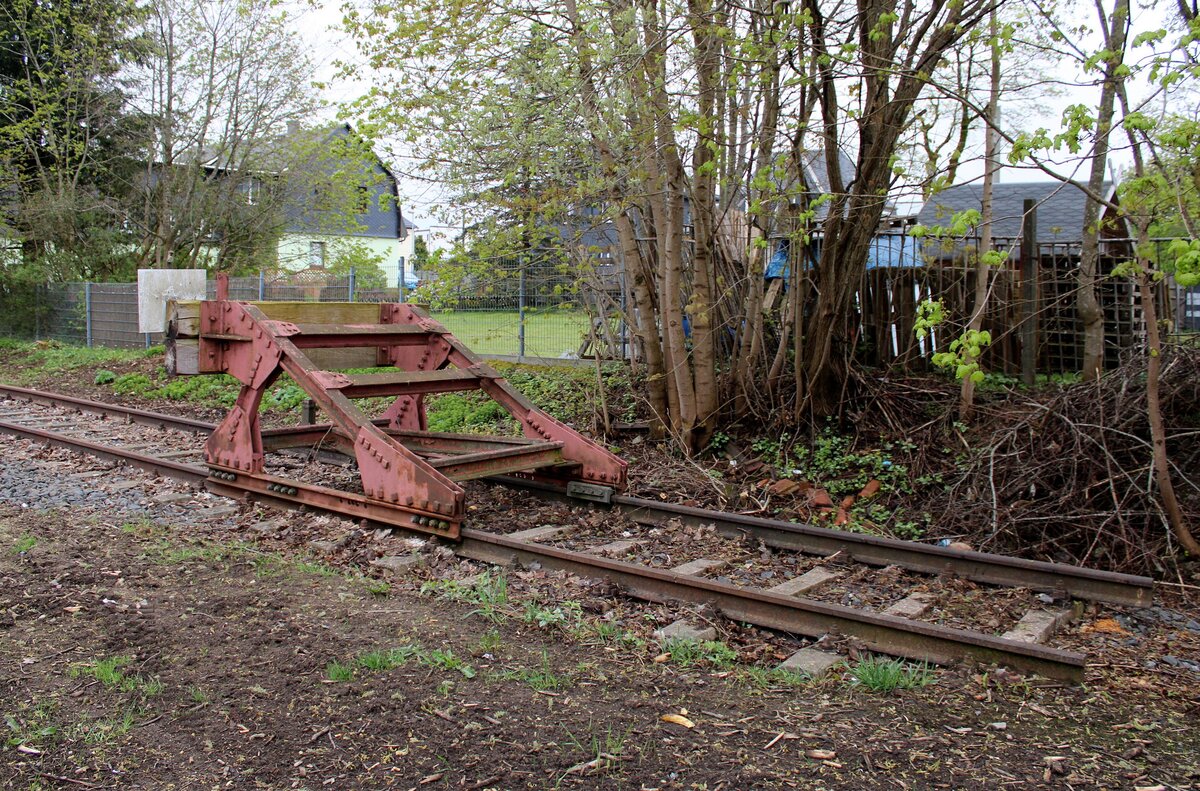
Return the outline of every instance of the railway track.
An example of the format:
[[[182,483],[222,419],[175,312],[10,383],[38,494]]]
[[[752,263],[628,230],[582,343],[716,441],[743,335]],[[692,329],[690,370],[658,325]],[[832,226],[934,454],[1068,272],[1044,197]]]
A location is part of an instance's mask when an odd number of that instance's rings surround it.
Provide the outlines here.
[[[998,664],[1060,680],[1082,681],[1086,658],[1080,653],[1043,644],[1074,612],[1073,599],[1136,606],[1151,604],[1154,583],[1147,578],[907,542],[616,495],[606,504],[568,500],[574,508],[609,509],[614,512],[594,534],[555,525],[510,533],[465,526],[454,548],[459,556],[502,565],[519,563],[609,579],[631,596],[657,602],[677,601],[712,606],[733,620],[816,638],[835,632],[883,653],[940,663],[966,660]],[[248,493],[222,484],[203,464],[203,442],[213,423],[16,387],[0,386],[0,432],[139,467],[163,476],[203,485],[211,492],[241,499]],[[954,592],[946,579],[968,581],[973,595],[1027,588],[1030,609],[1013,623],[962,628],[930,619],[944,616],[938,593]],[[693,557],[685,563],[663,563],[657,542],[682,530],[721,538],[721,542],[698,542],[696,551],[718,546],[733,559],[759,554],[770,567],[750,581],[729,572],[738,565],[721,557]],[[539,501],[565,498],[557,490],[523,479],[495,478],[488,481]],[[285,507],[320,507],[306,500],[302,483],[297,490],[252,492],[254,500]],[[136,426],[175,432],[177,450],[163,451],[172,444],[139,433]],[[873,579],[888,581],[881,592],[869,593]],[[309,465],[337,475],[338,465]],[[857,592],[838,578],[857,580]]]

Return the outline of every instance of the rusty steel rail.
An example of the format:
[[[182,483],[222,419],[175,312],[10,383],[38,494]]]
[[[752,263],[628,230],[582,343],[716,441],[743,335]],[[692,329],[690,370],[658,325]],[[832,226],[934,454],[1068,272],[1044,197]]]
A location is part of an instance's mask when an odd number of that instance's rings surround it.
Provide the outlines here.
[[[1149,606],[1153,599],[1153,579],[1146,577],[973,551],[968,551],[751,516],[654,501],[625,495],[612,495],[611,505],[643,524],[659,524],[674,518],[689,526],[712,526],[725,536],[753,538],[773,547],[826,556],[843,552],[858,562],[879,566],[894,565],[918,572],[933,574],[949,573],[978,582],[1064,594],[1077,598],[1140,607]],[[491,482],[535,492],[542,496],[567,498],[561,491],[540,482],[498,475]]]
[[[710,525],[726,536],[755,538],[773,547],[827,556],[842,552],[859,562],[878,566],[895,565],[918,572],[933,574],[950,573],[978,582],[1064,594],[1077,598],[1133,606],[1150,606],[1153,598],[1152,578],[980,552],[966,551],[776,520],[648,500],[625,495],[614,495],[610,505],[628,514],[637,522],[658,523],[675,518],[690,526]],[[215,424],[196,420],[12,386],[0,385],[0,395],[124,418],[132,422],[196,433],[210,433]],[[499,475],[488,481],[578,503],[581,501],[566,498],[561,489],[545,483]],[[268,429],[263,433],[268,439],[273,432]],[[327,427],[313,426],[315,432]]]

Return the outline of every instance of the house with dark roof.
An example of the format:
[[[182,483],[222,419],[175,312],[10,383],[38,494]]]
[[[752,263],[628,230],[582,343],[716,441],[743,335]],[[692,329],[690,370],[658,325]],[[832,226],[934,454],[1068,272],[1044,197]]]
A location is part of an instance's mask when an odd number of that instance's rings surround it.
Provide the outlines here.
[[[349,124],[338,124],[329,127],[306,129],[290,126],[283,146],[294,155],[285,167],[306,169],[302,177],[288,180],[294,185],[284,205],[286,225],[278,246],[278,264],[282,271],[320,271],[332,262],[340,249],[354,244],[383,259],[381,265],[389,285],[395,285],[404,261],[412,260],[414,242],[413,225],[404,219],[399,199],[397,178],[373,151],[366,151]],[[327,191],[345,190],[347,181],[359,193],[357,201],[347,201],[344,195],[333,201],[323,200]],[[353,216],[345,216],[345,206],[355,203],[358,210]],[[294,154],[298,149],[306,153],[297,159]],[[253,189],[253,179],[249,179],[247,189]]]
[[[1019,245],[1024,217],[1024,201],[1031,199],[1036,202],[1037,243],[1041,246],[1062,247],[1077,251],[1084,234],[1085,192],[1070,184],[1046,181],[1030,182],[996,183],[993,188],[992,236],[1000,249],[1014,249]],[[948,226],[956,213],[972,209],[982,212],[982,182],[973,182],[949,187],[928,200],[917,215],[917,223],[927,228]],[[1131,236],[1125,221],[1112,207],[1105,207],[1101,225],[1101,238],[1113,246]],[[960,257],[964,248],[960,239],[947,242],[932,240],[925,244],[925,257],[934,261]],[[1107,201],[1115,202],[1116,186],[1110,182],[1104,182],[1103,193]]]

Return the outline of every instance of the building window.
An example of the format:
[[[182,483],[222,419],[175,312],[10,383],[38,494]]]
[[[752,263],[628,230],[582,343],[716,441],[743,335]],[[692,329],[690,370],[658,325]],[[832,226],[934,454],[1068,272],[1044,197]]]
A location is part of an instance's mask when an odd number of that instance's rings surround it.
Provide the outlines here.
[[[313,268],[324,268],[326,263],[326,243],[322,241],[311,241],[309,247],[309,266]]]

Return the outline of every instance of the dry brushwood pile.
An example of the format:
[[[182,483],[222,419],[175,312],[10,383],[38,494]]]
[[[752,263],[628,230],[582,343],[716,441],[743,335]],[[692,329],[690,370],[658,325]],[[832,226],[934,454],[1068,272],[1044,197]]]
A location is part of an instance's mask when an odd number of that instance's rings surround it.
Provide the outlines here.
[[[1050,397],[1006,402],[1002,410],[984,405],[976,435],[980,440],[957,476],[947,482],[945,513],[975,536],[978,548],[1158,576],[1171,573],[1166,559],[1176,551],[1154,482],[1145,388],[1146,358],[1136,355],[1095,383],[1073,385]],[[1164,356],[1160,388],[1172,478],[1187,521],[1195,531],[1200,522],[1200,348],[1174,347]]]

